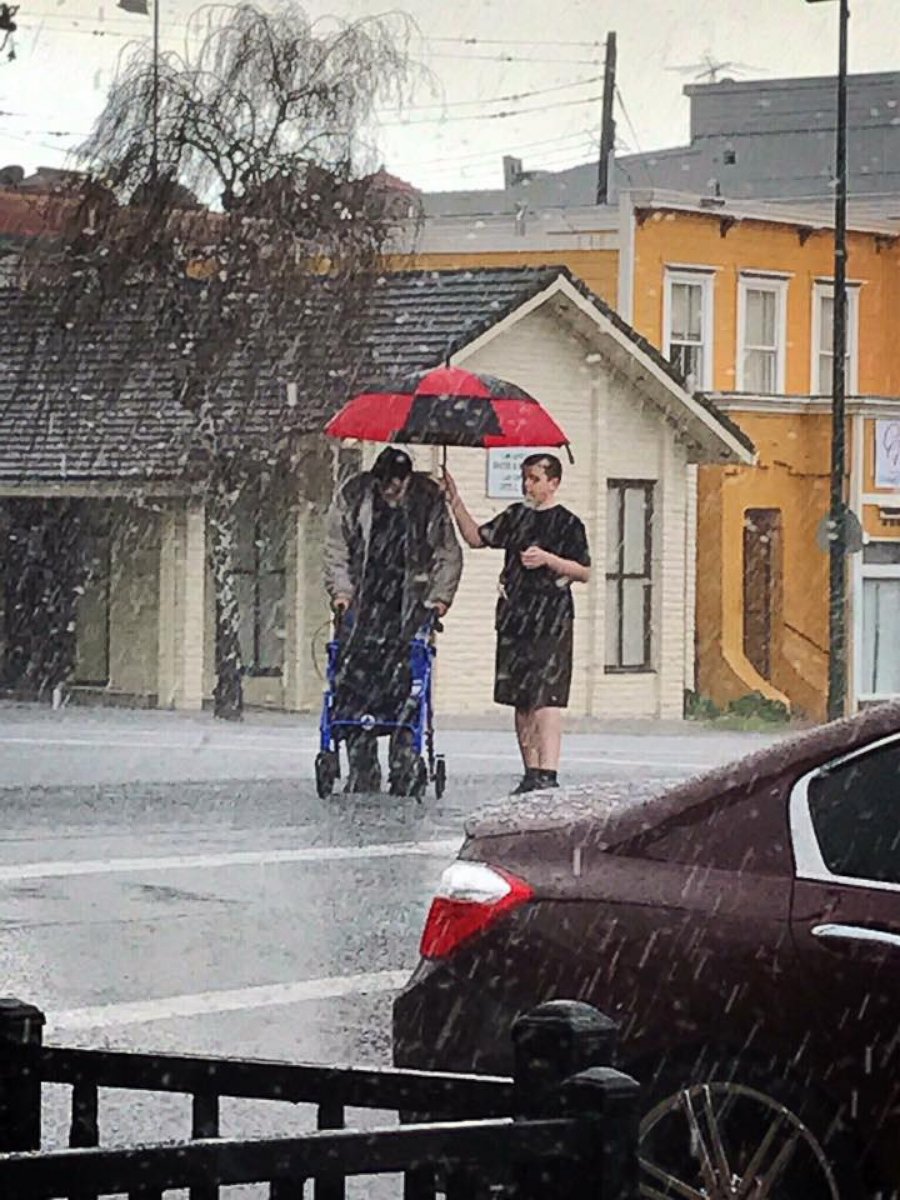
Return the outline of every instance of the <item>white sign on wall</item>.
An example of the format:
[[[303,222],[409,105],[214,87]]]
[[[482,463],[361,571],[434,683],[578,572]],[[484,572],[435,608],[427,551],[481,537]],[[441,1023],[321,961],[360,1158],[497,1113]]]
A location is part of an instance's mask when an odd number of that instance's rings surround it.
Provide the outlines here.
[[[559,456],[560,451],[556,448],[526,447],[504,447],[487,449],[487,478],[486,489],[488,498],[513,501],[522,499],[521,463],[528,457],[541,452]]]
[[[875,487],[900,489],[900,419],[876,419],[875,424]]]

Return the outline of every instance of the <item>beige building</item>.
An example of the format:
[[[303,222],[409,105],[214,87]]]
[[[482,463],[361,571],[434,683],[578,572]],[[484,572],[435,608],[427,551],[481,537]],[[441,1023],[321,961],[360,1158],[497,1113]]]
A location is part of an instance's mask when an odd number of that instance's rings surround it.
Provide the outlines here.
[[[570,436],[576,463],[566,467],[562,500],[586,521],[595,567],[591,584],[576,589],[576,670],[570,711],[578,715],[681,716],[684,690],[692,685],[694,622],[695,467],[699,462],[750,463],[754,450],[728,419],[688,394],[663,358],[564,270],[526,268],[389,275],[376,296],[354,377],[433,366],[444,358],[511,380],[539,398]],[[28,447],[0,461],[0,503],[4,524],[2,647],[3,679],[7,690],[27,694],[65,687],[73,697],[197,710],[210,699],[214,684],[215,597],[209,565],[209,520],[202,479],[185,467],[186,416],[171,397],[137,405],[114,372],[118,387],[64,412],[43,391],[40,407],[26,385],[0,395],[7,449],[28,428]],[[328,617],[319,577],[324,515],[338,474],[358,465],[360,449],[334,446],[315,431],[337,404],[339,392],[313,409],[303,380],[281,380],[254,418],[261,437],[284,422],[287,450],[261,471],[259,491],[243,499],[235,561],[246,703],[293,710],[318,708]],[[492,708],[493,612],[499,555],[467,552],[462,586],[440,642],[437,682],[438,712],[477,715]],[[473,512],[486,519],[515,498],[518,455],[461,449],[449,453],[449,463]],[[418,448],[419,467],[436,467],[439,452]],[[57,600],[71,588],[72,604]]]

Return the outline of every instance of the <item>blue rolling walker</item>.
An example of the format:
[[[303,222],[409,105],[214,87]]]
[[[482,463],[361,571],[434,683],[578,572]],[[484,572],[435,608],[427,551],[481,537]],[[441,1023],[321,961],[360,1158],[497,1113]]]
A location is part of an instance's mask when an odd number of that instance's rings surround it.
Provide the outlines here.
[[[442,627],[432,612],[410,641],[410,693],[399,714],[393,714],[395,719],[383,720],[383,714],[366,714],[354,719],[336,719],[334,715],[336,681],[341,649],[340,635],[342,623],[341,614],[335,614],[333,637],[327,644],[326,681],[319,727],[320,747],[315,763],[316,790],[320,798],[331,797],[336,781],[342,776],[339,748],[342,733],[352,729],[376,731],[379,735],[407,731],[409,744],[398,747],[396,754],[401,764],[402,794],[422,800],[430,781],[434,785],[435,795],[440,800],[446,789],[446,763],[443,755],[435,755],[433,717],[433,676],[436,653],[435,635]]]

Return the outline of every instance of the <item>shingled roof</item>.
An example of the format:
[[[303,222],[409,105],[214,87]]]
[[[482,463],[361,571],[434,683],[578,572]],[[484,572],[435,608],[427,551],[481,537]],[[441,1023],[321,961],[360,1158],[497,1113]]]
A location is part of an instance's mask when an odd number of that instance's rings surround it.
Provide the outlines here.
[[[180,402],[179,362],[194,349],[172,335],[171,297],[148,300],[146,291],[110,302],[94,325],[62,325],[52,296],[0,287],[0,324],[5,342],[0,362],[0,482],[176,480],[190,474],[198,447],[197,428],[204,415],[191,412]],[[475,339],[564,275],[672,375],[670,364],[566,271],[556,266],[395,273],[380,278],[369,293],[363,319],[350,327],[340,318],[334,292],[324,279],[310,289],[290,321],[276,322],[262,361],[236,346],[210,400],[235,446],[271,448],[281,435],[318,431],[359,381],[431,367]],[[202,284],[187,291],[187,302],[202,303]],[[296,383],[296,397],[288,394],[287,382]],[[267,321],[263,304],[258,319]]]

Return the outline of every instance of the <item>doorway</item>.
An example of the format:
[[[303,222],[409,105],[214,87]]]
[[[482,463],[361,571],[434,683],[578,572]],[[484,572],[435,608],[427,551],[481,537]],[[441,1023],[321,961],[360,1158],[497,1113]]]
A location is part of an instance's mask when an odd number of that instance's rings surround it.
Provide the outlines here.
[[[774,637],[781,603],[782,563],[781,509],[747,509],[744,516],[743,543],[743,653],[763,678],[770,682],[772,674]]]

